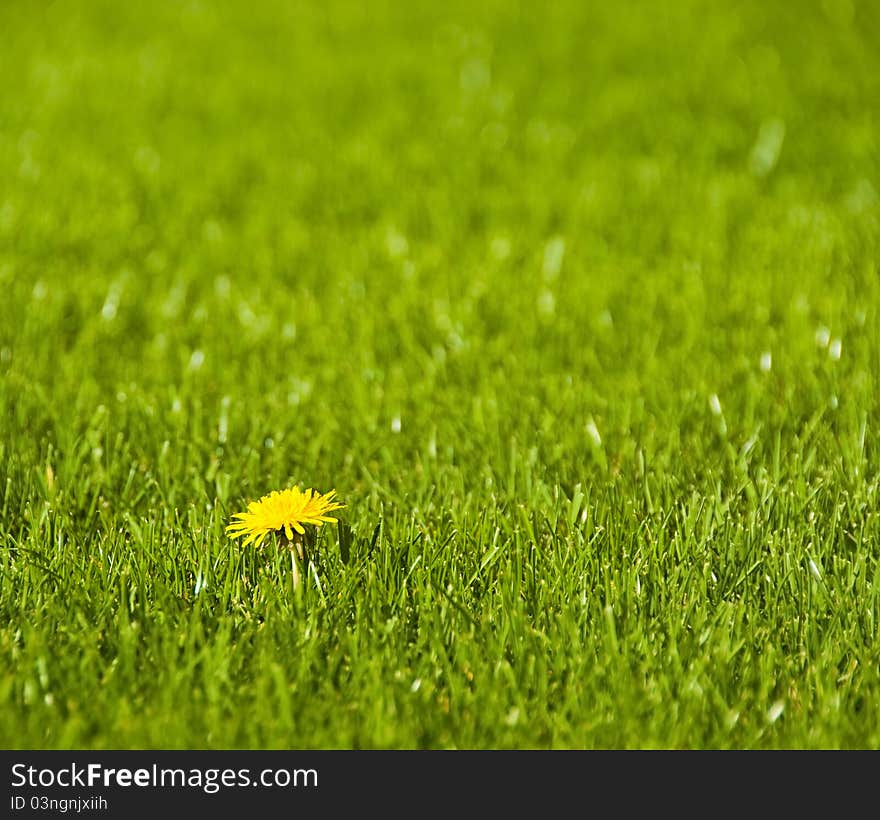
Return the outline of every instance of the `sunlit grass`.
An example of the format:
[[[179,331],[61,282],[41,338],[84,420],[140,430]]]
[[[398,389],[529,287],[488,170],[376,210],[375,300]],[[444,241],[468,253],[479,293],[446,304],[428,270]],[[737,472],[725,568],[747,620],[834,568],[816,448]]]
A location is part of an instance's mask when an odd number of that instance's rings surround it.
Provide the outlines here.
[[[878,512],[880,159],[877,114],[880,26],[875,3],[710,3],[682,0],[672,4],[507,4],[72,3],[0,4],[0,743],[9,748],[618,747],[622,748],[880,747],[880,516]],[[336,489],[346,508],[318,533],[313,572],[294,595],[288,553],[229,540],[225,529],[248,502],[291,485]]]

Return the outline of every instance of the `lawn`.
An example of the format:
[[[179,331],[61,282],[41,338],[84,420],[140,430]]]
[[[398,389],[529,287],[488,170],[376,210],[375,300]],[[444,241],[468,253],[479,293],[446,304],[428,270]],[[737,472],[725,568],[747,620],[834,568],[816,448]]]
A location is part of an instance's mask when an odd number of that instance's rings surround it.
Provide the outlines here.
[[[872,1],[472,2],[32,2],[5,0],[0,18],[0,747],[17,749],[318,748],[880,748],[880,6]],[[258,550],[225,533],[233,515],[269,492],[293,486],[338,492],[340,521],[320,527],[313,572],[294,590],[289,553],[270,536]]]

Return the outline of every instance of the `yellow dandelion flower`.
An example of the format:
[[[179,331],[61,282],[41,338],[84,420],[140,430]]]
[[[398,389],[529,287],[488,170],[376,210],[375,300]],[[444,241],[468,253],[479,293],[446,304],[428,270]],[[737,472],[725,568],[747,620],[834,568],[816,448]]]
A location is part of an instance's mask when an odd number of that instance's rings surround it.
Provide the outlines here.
[[[269,533],[283,531],[288,541],[292,541],[294,531],[301,535],[305,534],[304,524],[320,527],[325,522],[336,523],[336,519],[327,514],[345,506],[334,500],[335,489],[323,495],[312,489],[300,490],[298,486],[280,491],[273,491],[259,500],[248,504],[247,512],[237,513],[232,517],[237,520],[226,527],[226,531],[232,539],[247,536],[242,545],[253,543],[257,548]]]

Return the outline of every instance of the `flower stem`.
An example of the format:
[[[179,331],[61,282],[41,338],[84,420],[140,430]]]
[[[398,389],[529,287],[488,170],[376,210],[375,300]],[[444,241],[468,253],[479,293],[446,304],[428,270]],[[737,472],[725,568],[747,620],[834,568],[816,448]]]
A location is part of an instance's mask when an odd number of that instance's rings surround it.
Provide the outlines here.
[[[292,585],[294,594],[297,592],[301,584],[301,576],[296,555],[294,549],[290,549],[290,554],[292,578]]]
[[[292,539],[288,539],[284,531],[280,530],[277,534],[279,545],[286,548],[290,551],[292,583],[294,594],[302,587],[304,574],[311,561],[309,549],[315,542],[315,534],[309,530],[302,534],[294,532]]]

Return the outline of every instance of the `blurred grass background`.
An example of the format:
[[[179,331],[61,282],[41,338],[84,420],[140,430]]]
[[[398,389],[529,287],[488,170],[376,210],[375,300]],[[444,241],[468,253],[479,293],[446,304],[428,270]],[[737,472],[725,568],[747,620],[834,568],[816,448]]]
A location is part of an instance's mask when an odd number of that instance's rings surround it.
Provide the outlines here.
[[[873,2],[474,3],[10,2],[0,5],[0,456],[5,484],[1,516],[5,742],[22,745],[836,745],[877,745],[877,718],[859,711],[878,697],[877,499],[880,8]],[[246,572],[221,527],[245,502],[289,483],[338,490],[363,545],[382,521],[382,573],[375,553],[338,572],[349,599],[297,613],[279,590],[280,632],[251,634]],[[658,635],[693,629],[670,604],[672,587],[733,642],[723,675],[701,641],[643,657],[642,689],[624,672]],[[717,687],[720,700],[693,713],[689,727],[644,717],[657,690],[674,700],[692,663]],[[598,706],[609,679],[568,679],[604,655],[609,611],[631,610],[633,652],[609,655],[620,697]],[[532,598],[505,586],[537,546],[564,582]],[[214,672],[256,640],[215,695],[173,651],[178,631]],[[514,634],[488,626],[495,606],[542,638],[515,664]],[[207,556],[219,574],[209,621],[191,611]],[[435,680],[429,705],[415,706],[389,682],[402,668],[409,679]],[[195,689],[205,726],[171,728],[181,693]],[[516,697],[488,693],[500,657],[513,663]],[[797,690],[801,717],[763,725],[769,702],[786,702]],[[377,707],[333,717],[367,678]],[[783,674],[754,664],[785,630]],[[297,715],[296,698],[318,688],[328,711]],[[451,680],[474,666],[471,651],[487,666],[465,695]],[[818,596],[829,606],[812,645],[804,633]],[[61,656],[95,644],[100,654],[75,671]],[[258,691],[267,704],[248,727],[236,716]],[[847,719],[840,718],[839,677],[854,687]],[[119,657],[128,657],[125,683],[105,683]],[[641,604],[631,595],[648,572],[656,582]],[[371,637],[351,650],[343,623]],[[444,589],[418,606],[404,591]],[[420,605],[449,620],[428,629]],[[324,617],[339,631],[314,643]],[[738,611],[738,628],[724,621],[723,602]],[[811,560],[826,592],[809,587]],[[314,659],[295,673],[295,650]],[[571,609],[575,589],[594,602]],[[410,623],[391,647],[385,636]],[[540,625],[542,609],[562,619]]]

